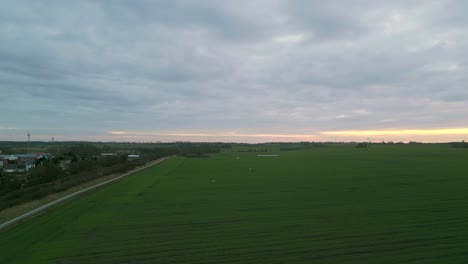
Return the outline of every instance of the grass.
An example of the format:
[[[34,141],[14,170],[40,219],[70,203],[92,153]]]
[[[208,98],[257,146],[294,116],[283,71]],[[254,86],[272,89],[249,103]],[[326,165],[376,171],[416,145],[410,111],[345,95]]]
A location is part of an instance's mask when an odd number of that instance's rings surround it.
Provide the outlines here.
[[[0,210],[0,225],[22,215],[32,210],[47,204],[61,198],[76,192],[106,181],[116,178],[122,175],[123,173],[118,174],[110,174],[96,178],[91,180],[72,187],[64,191],[50,194],[42,198],[22,203],[6,209]],[[144,166],[151,164],[153,161],[147,162]],[[141,166],[134,168],[136,169],[141,168]]]
[[[110,186],[64,204],[26,222],[0,233],[0,263],[466,263],[468,259],[468,191],[468,150],[455,149],[442,145],[376,145],[366,149],[359,149],[345,145],[286,151],[281,151],[275,146],[269,146],[270,154],[280,154],[276,157],[256,157],[260,153],[238,152],[237,148],[205,158],[174,158]]]

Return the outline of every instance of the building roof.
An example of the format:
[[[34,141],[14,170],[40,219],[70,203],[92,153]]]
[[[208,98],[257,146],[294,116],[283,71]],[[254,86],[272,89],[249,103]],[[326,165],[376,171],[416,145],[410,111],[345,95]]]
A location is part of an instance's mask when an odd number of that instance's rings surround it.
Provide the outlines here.
[[[45,155],[47,154],[41,153],[36,153],[32,154],[6,154],[0,155],[0,159],[5,159],[10,157],[23,158],[36,158],[36,157]]]

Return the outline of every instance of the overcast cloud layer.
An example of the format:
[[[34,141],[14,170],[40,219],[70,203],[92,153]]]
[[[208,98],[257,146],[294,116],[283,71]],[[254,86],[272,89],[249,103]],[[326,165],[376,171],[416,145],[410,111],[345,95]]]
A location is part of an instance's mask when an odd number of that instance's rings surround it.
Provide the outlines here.
[[[0,20],[0,140],[22,139],[26,130],[41,138],[102,140],[141,135],[154,140],[147,135],[166,134],[291,134],[295,135],[347,130],[386,130],[468,128],[468,15],[468,2],[439,0],[429,1],[376,1],[372,0],[326,1],[269,1],[203,1],[1,1]]]

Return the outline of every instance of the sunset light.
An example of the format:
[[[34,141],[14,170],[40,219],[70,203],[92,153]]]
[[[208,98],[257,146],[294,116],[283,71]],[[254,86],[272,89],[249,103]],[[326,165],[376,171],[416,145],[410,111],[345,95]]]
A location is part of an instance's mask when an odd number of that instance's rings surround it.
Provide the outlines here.
[[[458,128],[454,129],[430,129],[422,130],[424,129],[414,130],[365,130],[343,131],[339,131],[323,132],[320,134],[327,135],[335,135],[358,136],[383,136],[404,135],[408,135],[406,136],[413,135],[468,135],[468,128]]]

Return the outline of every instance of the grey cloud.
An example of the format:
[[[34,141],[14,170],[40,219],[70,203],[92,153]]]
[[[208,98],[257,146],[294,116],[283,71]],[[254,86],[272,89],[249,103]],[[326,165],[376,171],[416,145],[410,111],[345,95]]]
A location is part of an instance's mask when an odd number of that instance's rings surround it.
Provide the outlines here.
[[[348,2],[326,1],[297,1],[295,2],[286,2],[284,3],[286,10],[289,10],[289,18],[296,27],[309,33],[314,36],[313,40],[343,38],[355,38],[364,33],[368,30],[369,25],[360,22],[357,16],[350,11],[349,8],[356,9],[356,4]]]
[[[113,22],[122,23],[141,26],[141,24],[152,25],[157,25],[183,31],[190,30],[199,31],[210,34],[229,41],[253,41],[266,36],[269,32],[269,23],[266,23],[267,18],[247,16],[250,10],[236,10],[225,8],[225,6],[230,4],[217,1],[140,1],[136,2],[118,1],[118,5],[114,2],[101,2],[102,8]],[[126,24],[120,26],[128,27]]]
[[[0,110],[14,112],[0,121],[0,127],[13,127],[60,133],[77,130],[90,136],[114,130],[184,132],[236,131],[257,133],[316,132],[333,130],[428,127],[463,127],[468,119],[466,87],[468,33],[464,29],[466,23],[459,14],[465,4],[459,1],[392,1],[388,3],[361,0],[345,1],[277,1],[214,1],[96,1],[66,2],[59,1],[39,2],[17,1],[0,10],[0,91]]]

